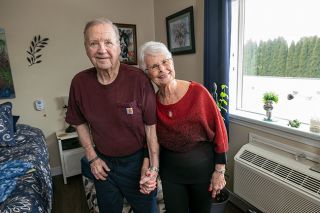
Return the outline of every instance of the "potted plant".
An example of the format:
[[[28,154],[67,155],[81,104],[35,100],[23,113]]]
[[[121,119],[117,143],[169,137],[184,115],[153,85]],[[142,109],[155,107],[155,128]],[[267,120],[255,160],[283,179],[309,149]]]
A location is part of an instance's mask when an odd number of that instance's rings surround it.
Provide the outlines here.
[[[212,95],[219,109],[222,114],[228,112],[227,105],[228,107],[228,101],[229,97],[227,93],[228,86],[224,84],[221,85],[221,90],[218,96],[218,87],[216,83],[214,81],[213,86],[213,93]]]
[[[266,105],[267,102],[271,102],[278,103],[279,98],[277,94],[274,92],[265,92],[263,95],[263,101]]]
[[[225,187],[220,191],[219,195],[218,193],[214,199],[212,199],[211,206],[211,212],[218,213],[223,213],[228,202],[230,197],[230,193],[228,189]]]
[[[278,103],[279,98],[277,94],[273,92],[265,92],[263,95],[264,110],[266,110],[266,116],[265,120],[270,121],[272,121],[271,117],[273,108],[273,103]]]
[[[213,97],[222,116],[224,116],[228,111],[228,101],[229,97],[227,92],[228,86],[225,84],[221,84],[219,91],[216,83],[214,81],[213,86],[213,90],[212,97]],[[216,197],[215,199],[212,199],[211,206],[211,212],[219,213],[223,213],[226,206],[228,202],[230,197],[230,193],[226,186],[224,187]],[[225,174],[226,178],[227,178],[228,174]]]
[[[294,128],[299,128],[301,123],[298,119],[293,119],[295,120],[291,120],[288,122],[288,126],[290,126]]]

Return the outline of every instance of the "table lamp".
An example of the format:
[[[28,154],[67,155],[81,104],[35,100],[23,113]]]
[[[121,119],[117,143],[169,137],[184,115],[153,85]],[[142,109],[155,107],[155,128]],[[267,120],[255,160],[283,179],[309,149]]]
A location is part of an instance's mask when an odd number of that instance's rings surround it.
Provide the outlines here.
[[[63,99],[63,108],[65,109],[65,113],[67,113],[68,103],[69,98],[68,96],[64,96]],[[76,131],[76,129],[71,125],[69,125],[65,130],[66,133],[71,133]]]

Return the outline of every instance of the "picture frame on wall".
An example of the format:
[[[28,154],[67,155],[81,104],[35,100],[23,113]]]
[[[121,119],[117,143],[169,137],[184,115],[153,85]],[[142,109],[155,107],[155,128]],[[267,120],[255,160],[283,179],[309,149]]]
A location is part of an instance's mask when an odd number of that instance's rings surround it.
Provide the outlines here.
[[[193,6],[191,6],[171,15],[166,18],[167,40],[168,47],[170,51],[173,55],[188,54],[195,53],[195,48],[194,27]]]
[[[120,45],[121,49],[120,60],[123,64],[124,63],[132,65],[137,65],[137,40],[136,29],[136,25],[132,24],[128,24],[116,23],[114,24],[118,27],[120,39]]]
[[[8,52],[6,38],[5,34],[5,30],[4,28],[0,28],[0,99],[11,99],[15,98],[15,91],[14,87],[12,74],[11,69]]]

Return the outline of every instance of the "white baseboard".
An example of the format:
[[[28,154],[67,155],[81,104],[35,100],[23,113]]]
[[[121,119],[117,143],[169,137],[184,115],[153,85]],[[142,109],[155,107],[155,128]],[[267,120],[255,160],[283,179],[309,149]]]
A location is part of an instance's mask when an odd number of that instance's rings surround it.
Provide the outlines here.
[[[61,175],[62,174],[62,170],[60,166],[56,167],[52,167],[51,170],[51,175],[54,176]]]

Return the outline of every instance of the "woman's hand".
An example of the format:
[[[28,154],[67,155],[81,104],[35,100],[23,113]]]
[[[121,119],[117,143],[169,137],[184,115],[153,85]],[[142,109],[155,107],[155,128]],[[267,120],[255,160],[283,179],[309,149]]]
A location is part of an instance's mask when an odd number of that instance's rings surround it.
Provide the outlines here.
[[[212,175],[211,181],[210,182],[209,189],[207,190],[211,191],[212,195],[212,198],[215,198],[217,194],[219,194],[221,189],[222,190],[225,187],[226,183],[224,174],[225,170],[224,164],[223,166],[216,166],[216,168]]]
[[[158,173],[157,171],[147,170],[144,175],[142,175],[139,183],[140,185],[140,191],[141,193],[148,194],[152,192],[152,191],[156,189],[157,185],[157,179]]]

